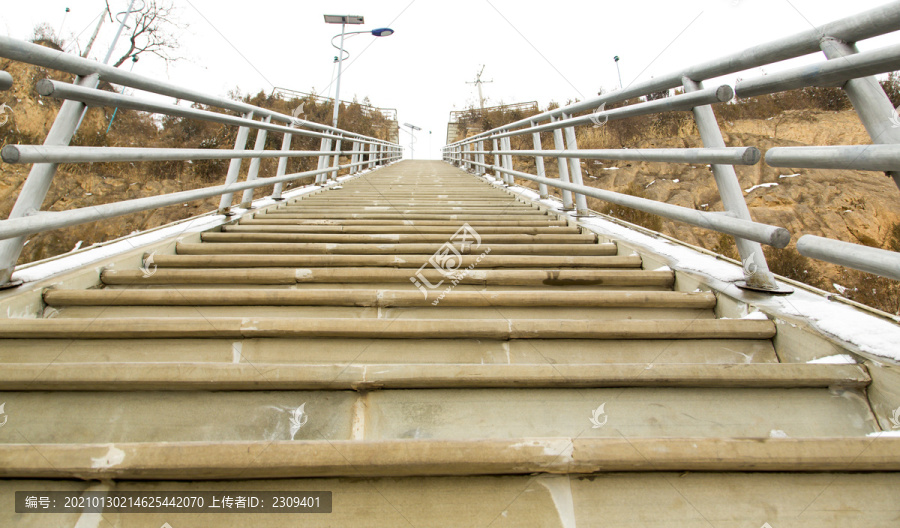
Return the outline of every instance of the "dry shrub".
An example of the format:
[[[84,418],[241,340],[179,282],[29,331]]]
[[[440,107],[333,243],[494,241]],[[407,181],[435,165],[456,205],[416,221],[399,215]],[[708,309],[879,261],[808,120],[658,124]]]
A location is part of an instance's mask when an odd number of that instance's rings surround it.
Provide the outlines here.
[[[597,209],[612,216],[654,231],[660,231],[662,227],[662,217],[642,211],[610,203],[597,201],[595,202],[603,205]],[[646,192],[644,188],[635,182],[632,182],[622,193],[641,198],[646,198]]]
[[[819,288],[824,286],[823,278],[812,262],[809,258],[799,253],[796,249],[792,248],[779,249],[766,246],[764,252],[770,271],[778,275]]]

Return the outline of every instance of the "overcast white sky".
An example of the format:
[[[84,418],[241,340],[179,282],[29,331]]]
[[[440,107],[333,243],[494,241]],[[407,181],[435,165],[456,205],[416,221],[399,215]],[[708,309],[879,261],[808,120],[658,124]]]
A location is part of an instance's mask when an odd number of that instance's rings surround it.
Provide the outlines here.
[[[361,34],[346,40],[349,57],[342,77],[341,99],[369,97],[375,106],[398,109],[400,121],[420,126],[415,156],[437,158],[444,142],[449,111],[477,104],[477,90],[470,84],[481,65],[487,65],[482,79],[494,81],[483,86],[489,104],[537,100],[543,109],[551,101],[562,102],[594,96],[601,87],[609,91],[619,84],[613,57],[618,54],[624,85],[721,56],[882,5],[886,0],[684,0],[650,0],[636,1],[560,0],[535,4],[514,0],[456,0],[448,3],[431,0],[331,0],[323,3],[292,0],[256,0],[238,3],[240,10],[221,0],[173,0],[187,29],[182,33],[180,54],[186,58],[166,69],[160,60],[148,57],[138,61],[134,72],[168,79],[174,83],[224,95],[237,86],[244,93],[270,90],[275,86],[333,96],[333,58],[337,53],[329,43],[341,27],[323,23],[323,13],[365,15],[365,30],[389,25],[397,33],[384,39]],[[79,43],[85,45],[105,0],[35,0],[6,2],[0,14],[0,32],[16,38],[28,38],[36,24],[46,21],[68,41],[80,33]],[[116,25],[106,21],[91,57],[102,58],[114,34]],[[861,43],[862,51],[900,42],[900,35],[889,35]],[[114,10],[126,10],[129,0],[109,0]],[[823,58],[814,55],[767,71]],[[401,133],[401,140],[408,148],[409,136]]]

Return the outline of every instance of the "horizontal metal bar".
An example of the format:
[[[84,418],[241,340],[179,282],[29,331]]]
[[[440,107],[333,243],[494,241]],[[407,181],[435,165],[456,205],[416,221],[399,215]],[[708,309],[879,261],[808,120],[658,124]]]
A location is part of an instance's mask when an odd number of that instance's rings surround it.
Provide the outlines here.
[[[86,88],[59,81],[45,79],[36,83],[36,91],[41,95],[60,99],[80,101],[90,106],[103,106],[123,108],[214,122],[231,125],[318,138],[332,139],[337,136],[259,121],[224,114],[145,99],[96,89]],[[390,143],[380,140],[355,139],[357,141],[368,144],[390,145]]]
[[[271,150],[267,151],[216,149],[141,148],[125,147],[79,147],[30,145],[5,145],[0,153],[5,163],[74,163],[97,162],[160,161],[250,158],[312,157],[321,155],[321,151],[289,151]],[[340,155],[350,155],[351,151],[342,151]]]
[[[587,149],[574,151],[568,150],[539,150],[483,151],[470,151],[475,154],[494,154],[520,156],[537,156],[563,158],[598,159],[632,161],[710,164],[748,165],[755,165],[761,160],[761,153],[757,147],[727,147],[725,148],[679,148],[657,149]]]
[[[820,40],[827,36],[848,42],[856,42],[895,31],[900,30],[900,2],[897,1],[805,31],[766,43],[697,65],[631,85],[625,88],[562,107],[540,113],[477,135],[472,137],[486,137],[492,132],[515,129],[528,126],[533,122],[542,122],[564,114],[575,114],[594,109],[603,104],[611,104],[651,93],[683,86],[682,78],[686,76],[695,81],[702,81],[821,51],[819,45]]]
[[[773,167],[797,168],[832,169],[880,171],[900,171],[900,145],[892,144],[879,144],[877,145],[789,147],[778,147],[768,150],[765,157],[766,163]]]
[[[313,122],[297,119],[287,115],[226,98],[206,94],[153,78],[140,75],[91,60],[5,36],[0,36],[0,56],[17,61],[84,76],[96,73],[103,80],[113,83],[155,93],[230,110],[243,114],[252,111],[257,115],[285,123],[293,123],[326,132],[373,140],[377,139]]]
[[[4,71],[0,71],[0,91],[9,90],[12,86],[13,82],[13,78],[8,72]]]
[[[811,235],[804,235],[797,241],[797,249],[802,255],[812,258],[825,261],[890,278],[900,280],[900,253]]]
[[[790,241],[790,233],[784,228],[739,219],[727,215],[705,212],[647,199],[586,186],[563,182],[555,179],[543,178],[517,171],[503,169],[498,165],[490,168],[515,176],[605,201],[700,227],[769,245],[778,248],[785,248]]]
[[[250,182],[243,182],[142,198],[63,211],[43,212],[34,215],[5,220],[0,220],[0,240],[101,220],[123,215],[177,204],[270,185],[281,182],[285,182],[335,171],[335,166],[324,169],[291,174],[278,177],[258,179]],[[337,170],[346,169],[352,165],[337,166]]]
[[[645,102],[583,116],[575,117],[525,129],[491,135],[490,138],[502,138],[548,131],[603,121],[603,122],[665,112],[680,111],[691,111],[694,107],[729,101],[734,97],[733,89],[726,84],[715,88],[706,89],[657,100]],[[463,145],[480,141],[470,138],[458,144]]]
[[[840,86],[848,80],[894,71],[900,69],[900,44],[876,50],[846,56],[838,60],[829,60],[810,65],[790,69],[751,79],[739,81],[735,88],[736,94],[742,98],[750,97],[811,86]]]

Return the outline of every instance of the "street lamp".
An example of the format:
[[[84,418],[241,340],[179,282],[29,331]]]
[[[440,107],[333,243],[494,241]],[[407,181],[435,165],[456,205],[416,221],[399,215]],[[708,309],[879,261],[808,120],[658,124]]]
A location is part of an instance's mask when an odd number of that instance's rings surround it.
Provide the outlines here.
[[[411,141],[410,145],[411,153],[411,158],[414,159],[414,145],[416,141],[414,133],[416,131],[422,130],[422,128],[408,123],[404,123],[403,126],[411,128],[409,132],[407,132],[411,134]]]
[[[619,81],[620,89],[622,89],[623,85],[622,87],[621,73],[620,71],[618,61],[619,63],[620,57],[617,55],[613,57],[617,68],[617,70]]]
[[[357,25],[364,24],[364,17],[357,15],[324,15],[325,22],[331,24],[341,24],[342,30],[339,35],[335,35],[332,39],[332,46],[340,50],[338,62],[338,71],[337,75],[333,114],[333,127],[337,128],[338,124],[340,82],[342,69],[342,64],[343,60],[349,57],[349,53],[344,50],[344,37],[347,35],[369,33],[377,37],[391,36],[395,31],[389,28],[379,28],[369,31],[344,32],[346,24]],[[341,37],[340,47],[334,44],[334,38]]]

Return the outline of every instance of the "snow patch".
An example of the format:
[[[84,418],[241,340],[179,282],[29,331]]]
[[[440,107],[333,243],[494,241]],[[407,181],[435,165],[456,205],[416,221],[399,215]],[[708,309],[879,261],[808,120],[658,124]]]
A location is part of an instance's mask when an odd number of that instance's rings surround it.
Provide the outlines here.
[[[756,185],[749,188],[744,191],[748,193],[760,188],[766,188],[771,187],[778,186],[778,183],[773,182],[771,183],[765,183]]]
[[[125,458],[125,452],[117,448],[113,444],[109,444],[109,451],[103,457],[97,458],[91,458],[92,463],[91,467],[97,469],[106,469],[121,464]]]
[[[791,178],[800,176],[800,173],[795,173],[797,174],[783,175],[781,175],[777,176],[781,179],[782,178]]]
[[[883,431],[879,432],[868,433],[866,436],[869,437],[900,437],[900,431]]]
[[[774,429],[770,431],[769,436],[771,438],[786,438],[790,437],[782,430],[778,430]]]
[[[820,358],[813,360],[808,361],[807,363],[812,364],[855,364],[857,363],[853,357],[847,354],[837,354],[839,355],[834,355]]]

